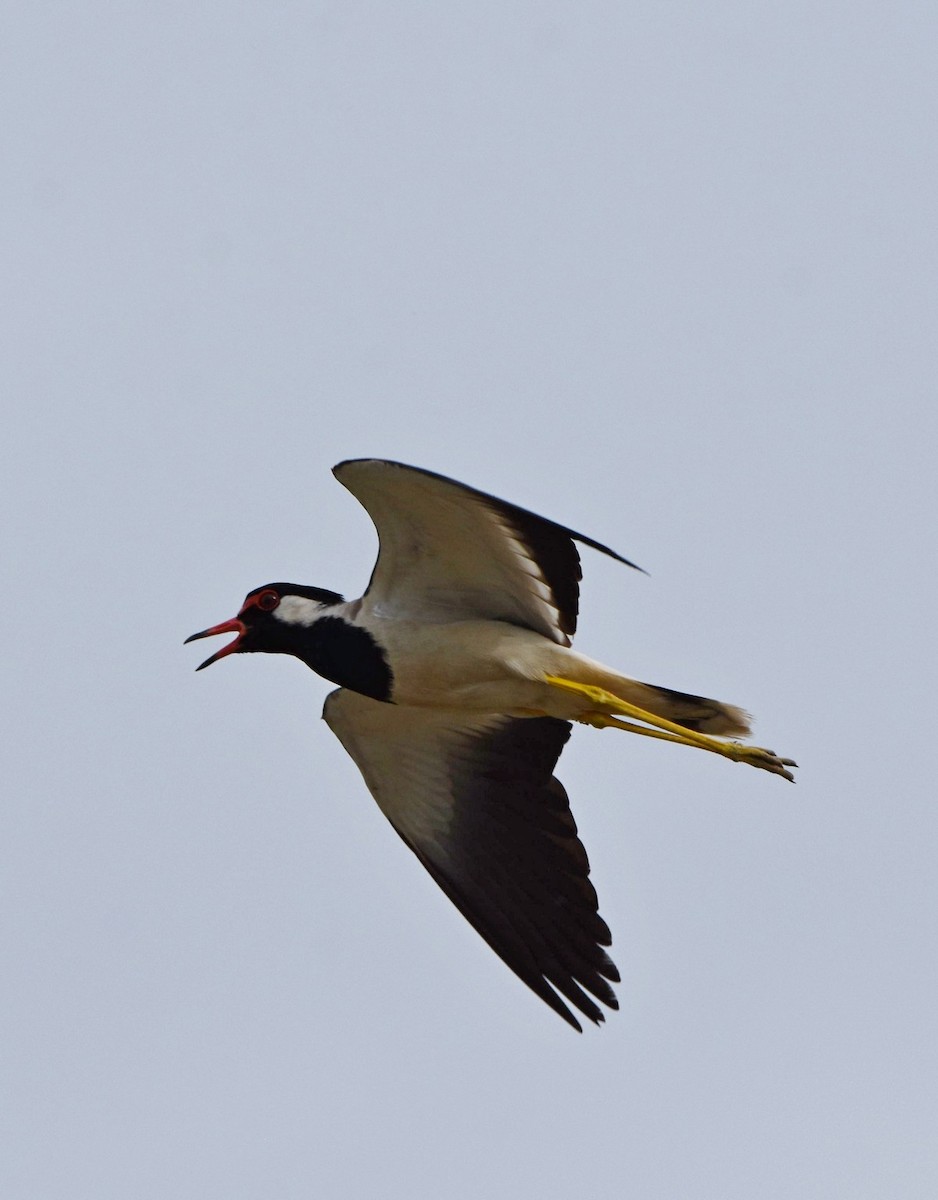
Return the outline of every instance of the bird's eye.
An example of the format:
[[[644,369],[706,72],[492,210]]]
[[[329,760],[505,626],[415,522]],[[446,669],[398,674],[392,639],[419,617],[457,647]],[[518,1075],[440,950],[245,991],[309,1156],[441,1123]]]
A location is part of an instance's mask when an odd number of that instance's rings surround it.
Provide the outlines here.
[[[280,596],[275,590],[266,590],[257,597],[256,604],[261,610],[269,612],[277,608],[280,602]]]

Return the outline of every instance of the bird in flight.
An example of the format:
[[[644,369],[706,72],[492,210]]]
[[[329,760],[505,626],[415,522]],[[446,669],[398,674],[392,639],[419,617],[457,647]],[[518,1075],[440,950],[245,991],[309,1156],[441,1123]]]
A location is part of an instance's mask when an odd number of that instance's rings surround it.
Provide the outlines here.
[[[573,651],[581,573],[577,541],[634,568],[635,564],[593,539],[438,474],[382,459],[340,462],[333,474],[365,507],[379,534],[379,555],[365,594],[352,602],[325,588],[275,582],[250,591],[236,617],[190,636],[187,642],[229,632],[237,636],[199,666],[198,670],[236,652],[292,654],[339,688],[328,695],[322,716],[353,759],[381,810],[444,892],[507,965],[562,1018],[581,1030],[571,1007],[598,1025],[605,1017],[596,1000],[612,1009],[619,1007],[611,985],[621,978],[606,949],[611,943],[564,787],[552,774],[574,722],[618,729],[722,755],[792,780],[793,761],[731,739],[749,734],[747,714],[722,702],[636,681]]]

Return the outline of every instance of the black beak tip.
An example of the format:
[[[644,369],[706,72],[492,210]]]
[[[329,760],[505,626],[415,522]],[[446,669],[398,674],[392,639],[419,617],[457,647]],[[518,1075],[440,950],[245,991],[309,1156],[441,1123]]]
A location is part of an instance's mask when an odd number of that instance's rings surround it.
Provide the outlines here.
[[[221,658],[236,652],[241,648],[241,644],[248,631],[245,625],[238,617],[194,634],[185,639],[184,644],[212,636],[228,633],[237,633],[235,640],[224,647],[208,658],[196,668],[198,672]]]

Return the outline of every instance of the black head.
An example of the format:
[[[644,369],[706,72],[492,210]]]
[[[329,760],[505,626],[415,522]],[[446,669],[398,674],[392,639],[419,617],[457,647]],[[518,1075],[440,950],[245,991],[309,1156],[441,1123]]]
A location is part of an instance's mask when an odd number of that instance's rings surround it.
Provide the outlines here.
[[[245,599],[237,617],[190,636],[185,643],[224,633],[237,633],[235,639],[200,664],[198,671],[229,654],[242,652],[296,653],[298,630],[311,624],[322,607],[342,603],[344,597],[328,590],[288,583],[271,583],[250,592]]]

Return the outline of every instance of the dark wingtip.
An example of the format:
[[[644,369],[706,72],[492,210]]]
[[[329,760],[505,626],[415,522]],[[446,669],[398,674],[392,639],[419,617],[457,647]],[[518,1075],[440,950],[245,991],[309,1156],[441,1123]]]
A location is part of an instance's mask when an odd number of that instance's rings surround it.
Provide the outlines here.
[[[599,547],[604,550],[612,557],[623,564],[649,577],[650,573],[642,567],[614,551],[610,551],[603,547]]]
[[[647,576],[651,573],[604,544],[576,532],[570,531],[574,540],[592,548],[637,571]]]

